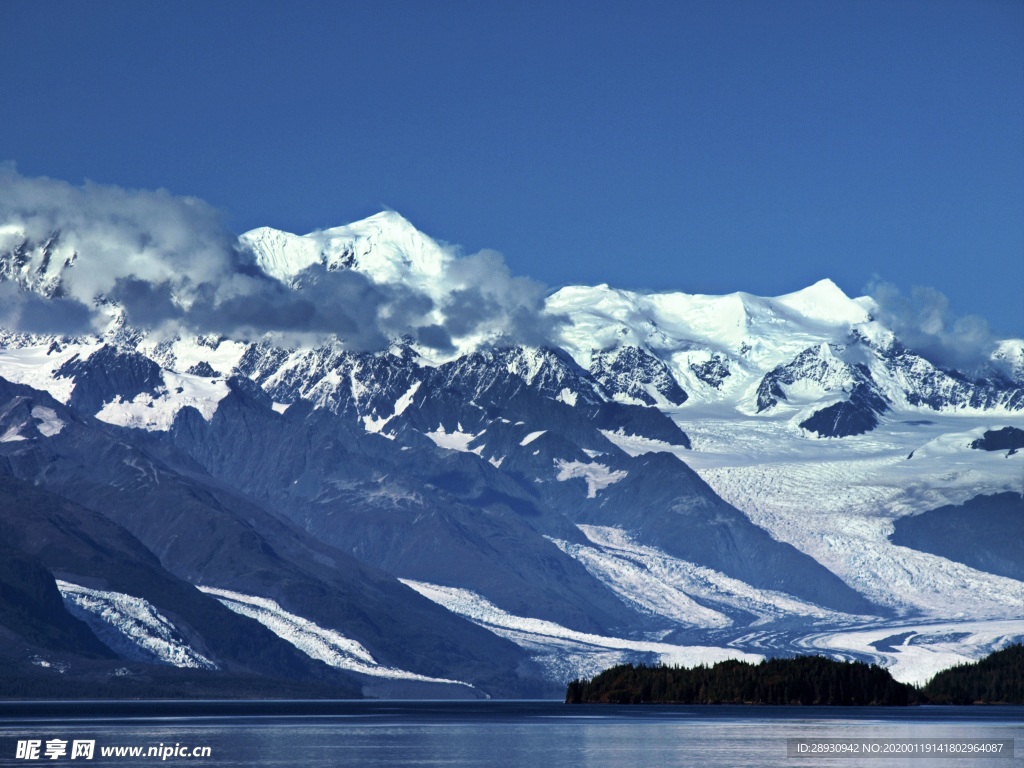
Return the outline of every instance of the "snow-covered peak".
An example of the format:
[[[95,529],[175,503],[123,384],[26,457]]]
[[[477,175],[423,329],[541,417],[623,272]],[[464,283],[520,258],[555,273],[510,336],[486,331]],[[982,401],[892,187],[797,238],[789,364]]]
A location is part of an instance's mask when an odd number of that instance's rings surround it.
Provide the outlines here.
[[[307,268],[316,264],[326,264],[326,257],[319,242],[311,237],[296,235],[268,227],[261,227],[245,233],[238,238],[242,246],[251,252],[256,265],[266,274],[276,279],[286,282]]]
[[[547,311],[572,317],[572,325],[565,329],[561,340],[581,365],[587,366],[592,352],[628,344],[644,346],[662,356],[686,352],[698,347],[717,353],[740,357],[769,368],[789,359],[813,343],[843,339],[851,328],[870,319],[869,310],[860,301],[849,299],[831,280],[823,280],[805,289],[775,298],[765,298],[742,292],[719,296],[684,293],[680,292],[645,294],[613,289],[607,286],[563,288],[547,299]]]
[[[255,229],[240,236],[241,246],[251,252],[256,265],[265,273],[281,281],[289,282],[308,267],[318,264],[330,271],[352,268],[379,283],[408,283],[423,285],[440,277],[453,254],[432,239],[420,232],[401,216],[393,211],[384,211],[366,219],[343,226],[314,232],[301,236],[266,227]]]
[[[60,285],[64,270],[73,264],[77,255],[74,249],[61,241],[60,234],[55,232],[40,242],[33,242],[19,224],[0,224],[0,282],[11,281],[26,289],[31,290],[49,297],[55,293]]]
[[[831,279],[824,279],[804,289],[775,298],[774,302],[791,309],[802,317],[833,325],[856,324],[869,321],[869,313],[861,303],[848,297]]]
[[[1008,376],[1019,384],[1024,384],[1024,339],[1007,339],[1000,342],[992,356],[993,362],[1001,367]]]

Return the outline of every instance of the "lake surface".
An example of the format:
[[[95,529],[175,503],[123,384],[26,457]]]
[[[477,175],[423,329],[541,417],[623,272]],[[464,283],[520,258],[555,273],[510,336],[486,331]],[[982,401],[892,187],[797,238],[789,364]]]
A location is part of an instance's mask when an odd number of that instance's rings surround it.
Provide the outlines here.
[[[723,768],[797,766],[952,766],[1024,766],[1024,707],[927,707],[895,708],[565,705],[557,702],[356,702],[0,702],[0,766],[55,764],[69,762],[73,741],[95,741],[93,760],[71,765],[204,765],[296,768],[424,766],[443,768],[482,766],[561,768],[637,766]],[[1015,758],[941,758],[787,757],[787,739],[956,739],[1015,740]],[[39,741],[39,760],[17,759],[18,742]],[[66,753],[48,760],[43,752],[52,740],[67,741]],[[141,747],[142,757],[101,755],[103,749]],[[179,755],[195,748],[209,748],[209,757]],[[180,753],[145,757],[150,747]]]

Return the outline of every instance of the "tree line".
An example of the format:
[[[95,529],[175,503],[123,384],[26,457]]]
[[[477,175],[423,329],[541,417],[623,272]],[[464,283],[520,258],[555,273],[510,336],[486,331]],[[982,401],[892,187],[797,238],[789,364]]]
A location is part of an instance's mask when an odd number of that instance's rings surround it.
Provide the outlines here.
[[[568,684],[565,703],[605,703],[622,704],[645,703],[819,705],[845,706],[862,705],[901,706],[924,703],[1024,703],[1024,646],[1017,644],[992,654],[976,664],[963,665],[941,672],[924,689],[895,681],[887,670],[874,664],[838,661],[816,656],[803,656],[765,660],[758,664],[729,660],[710,666],[687,668],[676,666],[620,665],[605,671],[591,679],[577,679]]]

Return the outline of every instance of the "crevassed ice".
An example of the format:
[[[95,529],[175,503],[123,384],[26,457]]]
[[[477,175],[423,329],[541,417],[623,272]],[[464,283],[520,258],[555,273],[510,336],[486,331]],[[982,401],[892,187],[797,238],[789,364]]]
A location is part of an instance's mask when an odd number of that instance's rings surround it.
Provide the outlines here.
[[[687,601],[693,597],[716,604],[722,608],[743,611],[759,617],[753,626],[788,616],[801,616],[836,624],[849,624],[865,618],[829,610],[781,592],[759,589],[712,569],[675,558],[656,548],[637,544],[627,531],[613,527],[580,525],[579,529],[591,540],[591,546],[577,545],[552,539],[555,544],[583,564],[594,575],[624,597],[652,612],[683,623],[712,627],[732,624],[725,616],[695,603],[699,611],[694,610]]]
[[[274,600],[206,586],[197,586],[202,591],[211,595],[232,611],[256,620],[307,655],[336,668],[378,677],[472,686],[459,680],[434,678],[378,664],[370,653],[357,641],[347,638],[336,631],[322,627],[309,620],[286,611]]]
[[[657,642],[601,636],[569,629],[554,622],[509,614],[473,591],[405,579],[399,580],[429,599],[532,652],[534,659],[544,667],[550,678],[562,682],[584,675],[590,676],[617,663],[646,660],[688,666],[711,664],[728,659],[758,662],[763,656],[741,652],[735,649],[703,646],[680,646]]]
[[[217,669],[213,662],[191,647],[180,631],[147,600],[118,592],[95,590],[57,579],[57,586],[70,613],[86,622],[100,640],[123,658],[139,661],[162,663],[180,667],[207,669]]]
[[[1024,638],[1024,619],[998,621],[925,623],[908,623],[875,628],[860,628],[838,629],[805,637],[797,643],[811,653],[824,653],[831,656],[867,658],[888,669],[896,681],[918,685],[924,685],[938,672],[960,664],[971,663]]]

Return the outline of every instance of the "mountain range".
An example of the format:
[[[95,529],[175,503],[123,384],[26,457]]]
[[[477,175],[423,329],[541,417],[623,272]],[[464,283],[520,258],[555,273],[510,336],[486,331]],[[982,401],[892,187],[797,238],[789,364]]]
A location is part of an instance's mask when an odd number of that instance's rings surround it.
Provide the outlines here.
[[[883,663],[899,681],[921,683],[940,670],[1024,638],[1024,340],[1003,340],[971,371],[942,367],[905,345],[884,323],[871,297],[850,298],[828,279],[786,296],[650,294],[600,287],[567,286],[530,303],[508,304],[489,286],[486,262],[474,262],[423,234],[395,212],[384,212],[362,222],[301,236],[262,227],[237,238],[238,272],[291,301],[321,302],[342,290],[336,333],[219,333],[198,325],[136,322],[145,313],[118,294],[93,297],[101,325],[84,335],[0,329],[0,547],[0,655],[23,680],[123,686],[132,680],[170,685],[313,686],[340,696],[559,697],[566,682],[624,662],[692,664],[814,652]],[[0,279],[44,305],[63,301],[91,260],[61,231],[36,240],[12,223],[0,239]],[[354,330],[360,302],[374,300],[380,318],[415,308],[418,323],[407,332],[383,332],[376,347]],[[163,317],[190,317],[202,299],[171,291]]]

